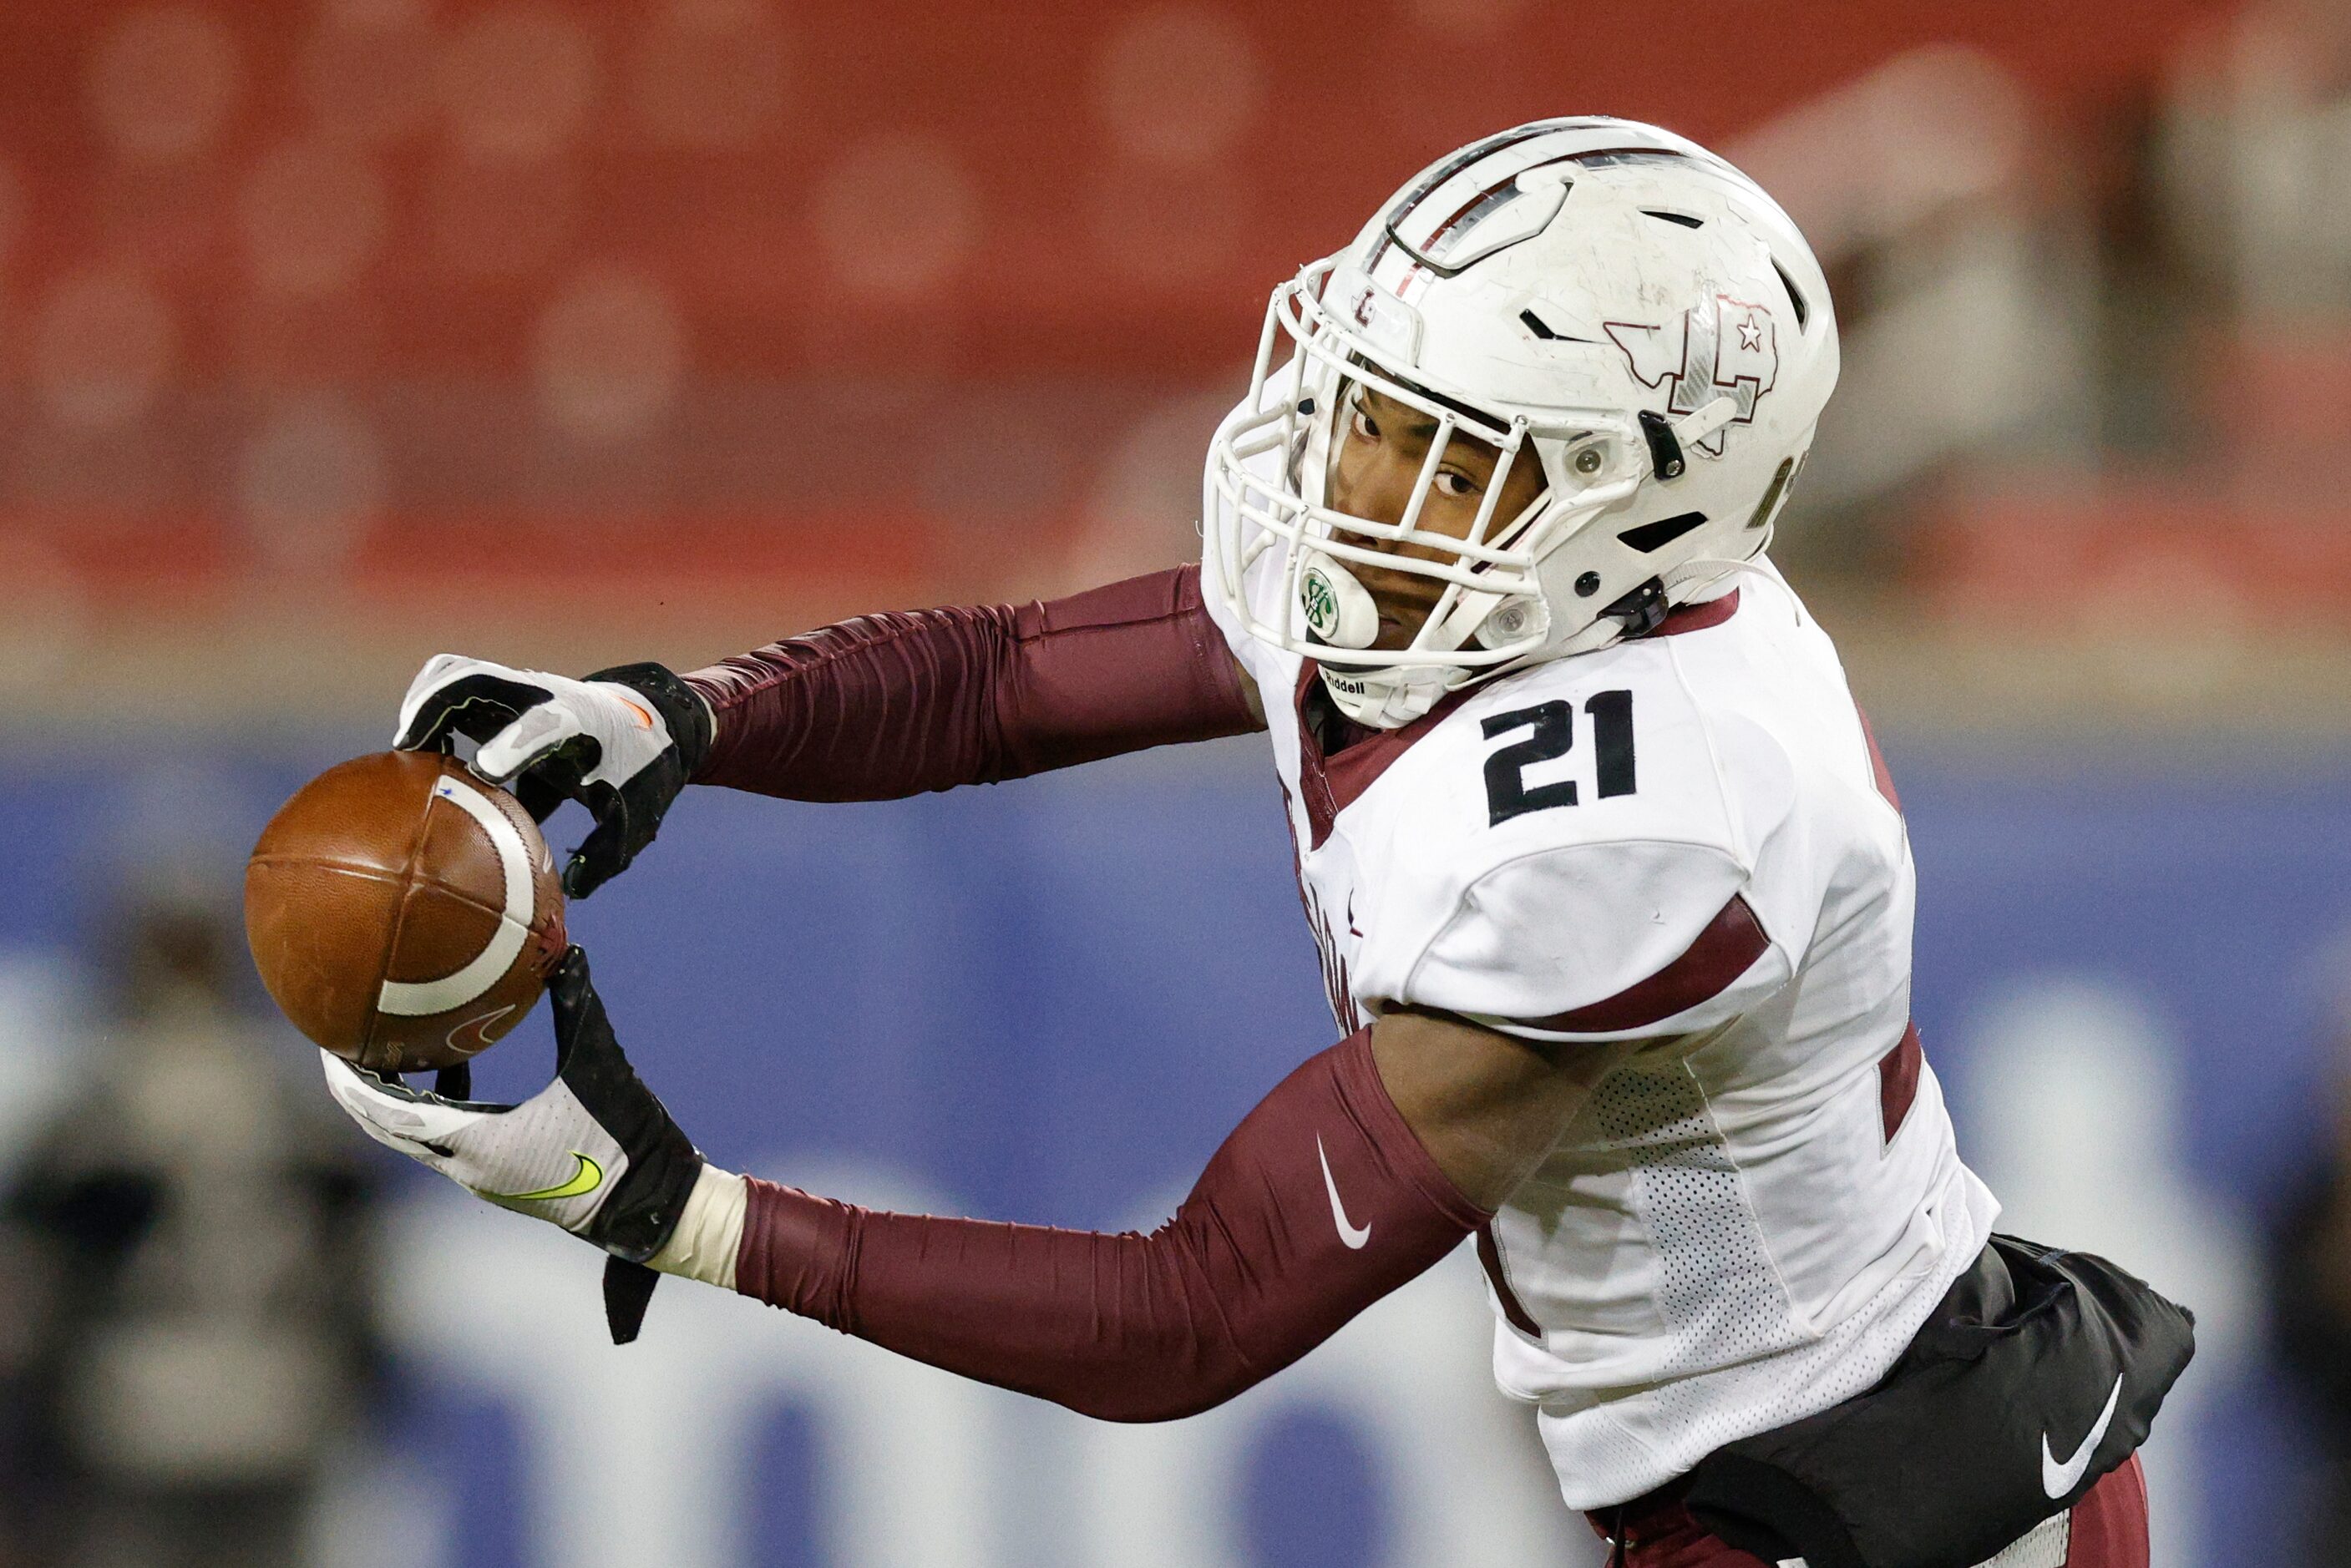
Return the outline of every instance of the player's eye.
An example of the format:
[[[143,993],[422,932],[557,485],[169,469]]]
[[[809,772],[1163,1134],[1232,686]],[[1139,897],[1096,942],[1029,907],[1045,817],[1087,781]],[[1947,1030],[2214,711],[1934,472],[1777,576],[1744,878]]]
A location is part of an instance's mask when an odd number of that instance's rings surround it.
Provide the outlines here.
[[[1355,438],[1369,441],[1376,441],[1379,438],[1379,431],[1376,423],[1359,403],[1353,409],[1351,421],[1351,432]]]
[[[1434,483],[1437,492],[1449,497],[1458,498],[1477,493],[1480,487],[1479,482],[1468,474],[1451,469],[1439,471]]]

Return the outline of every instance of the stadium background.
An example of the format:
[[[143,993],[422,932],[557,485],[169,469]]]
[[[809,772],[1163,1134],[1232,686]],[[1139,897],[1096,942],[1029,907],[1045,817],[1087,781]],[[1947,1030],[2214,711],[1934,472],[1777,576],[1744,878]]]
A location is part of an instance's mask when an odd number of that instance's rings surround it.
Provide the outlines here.
[[[1522,0],[808,5],[799,0],[169,0],[135,5],[16,0],[0,24],[0,1170],[16,1165],[104,1054],[120,911],[143,898],[225,909],[259,822],[310,771],[381,742],[409,673],[442,648],[567,670],[650,656],[681,668],[860,609],[1052,594],[1187,556],[1204,436],[1240,384],[1266,291],[1436,152],[1515,119],[1592,109],[1659,120],[1719,145],[1786,200],[1830,265],[1848,368],[1779,554],[1840,642],[1902,786],[1921,870],[1917,1018],[2014,1230],[2109,1251],[2200,1311],[2204,1346],[2152,1451],[2162,1564],[2202,1568],[2250,1527],[2295,1533],[2325,1508],[2329,1412],[2276,1355],[2263,1239],[2335,1139],[2351,899],[2351,20],[2333,3],[1729,1],[1696,11]],[[1580,1560],[1522,1421],[1485,1382],[1481,1287],[1459,1256],[1270,1386],[1183,1428],[1113,1430],[944,1378],[714,1293],[665,1290],[640,1347],[600,1345],[591,1255],[498,1214],[466,1212],[372,1152],[388,1375],[321,1452],[317,1560],[346,1564],[1527,1564]],[[946,798],[830,809],[691,795],[644,864],[574,915],[639,1063],[715,1158],[851,1197],[1079,1225],[1150,1224],[1263,1089],[1330,1035],[1262,756],[1237,742]],[[0,1398],[33,1322],[0,1247]],[[485,1062],[491,1087],[527,1086],[538,1024]],[[41,1562],[17,1513],[0,1513],[0,1563]],[[283,1032],[255,1024],[252,1048],[303,1070]]]

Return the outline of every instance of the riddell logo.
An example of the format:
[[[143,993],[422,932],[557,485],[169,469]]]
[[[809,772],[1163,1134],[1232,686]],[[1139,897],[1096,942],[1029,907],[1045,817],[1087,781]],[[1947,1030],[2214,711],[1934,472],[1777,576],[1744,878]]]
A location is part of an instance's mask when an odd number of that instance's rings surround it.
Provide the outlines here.
[[[1730,424],[1751,424],[1759,402],[1775,387],[1779,366],[1774,319],[1769,308],[1719,294],[1662,327],[1608,322],[1604,329],[1626,357],[1638,381],[1652,389],[1674,383],[1667,411],[1678,415],[1693,414],[1726,394],[1736,400],[1738,410]],[[1722,456],[1728,428],[1696,444],[1710,457]]]
[[[1360,327],[1367,328],[1371,326],[1374,313],[1374,299],[1373,287],[1366,286],[1360,293],[1353,307],[1353,315]]]

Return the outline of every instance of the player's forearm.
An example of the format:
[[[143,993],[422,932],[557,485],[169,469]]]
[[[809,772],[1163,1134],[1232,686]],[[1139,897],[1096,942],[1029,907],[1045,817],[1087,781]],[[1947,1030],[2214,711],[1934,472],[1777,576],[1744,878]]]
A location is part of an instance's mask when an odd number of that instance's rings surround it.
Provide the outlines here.
[[[732,1287],[932,1365],[1112,1420],[1175,1418],[1211,1407],[1298,1359],[1374,1300],[1421,1273],[1489,1216],[1464,1199],[1437,1169],[1386,1096],[1364,1034],[1308,1061],[1272,1092],[1225,1142],[1173,1220],[1150,1234],[1110,1234],[869,1211],[756,1180],[746,1183]],[[704,1234],[705,1270],[669,1256],[655,1265],[711,1279]]]
[[[685,677],[714,711],[716,737],[695,781],[790,798],[831,801],[893,798],[973,783],[996,782],[1170,742],[1209,739],[1259,728],[1232,658],[1201,603],[1196,568],[1186,566],[1049,602],[869,616],[766,646]]]

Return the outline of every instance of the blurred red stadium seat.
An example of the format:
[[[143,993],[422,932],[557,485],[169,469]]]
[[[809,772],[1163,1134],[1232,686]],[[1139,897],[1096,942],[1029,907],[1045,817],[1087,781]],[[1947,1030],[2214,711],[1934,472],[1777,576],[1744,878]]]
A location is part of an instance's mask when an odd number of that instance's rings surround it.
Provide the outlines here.
[[[1238,376],[1272,283],[1340,241],[1401,174],[1465,136],[1522,118],[1594,107],[1725,137],[1927,38],[1977,44],[2045,91],[2092,99],[2146,77],[2204,4],[2145,0],[2119,27],[2105,9],[1855,0],[1661,27],[1653,10],[1477,0],[1253,6],[1191,0],[1133,8],[1037,0],[979,7],[907,0],[826,7],[759,1],[145,0],[139,4],[18,0],[0,13],[0,258],[14,330],[1,348],[0,530],[49,538],[111,591],[223,581],[277,558],[374,576],[479,581],[486,561],[611,560],[623,586],[679,577],[758,537],[757,572],[870,574],[877,591],[1009,582],[1000,549],[1006,486],[1046,477],[1011,509],[1072,549],[1108,521],[1086,512],[1126,433]],[[1034,461],[988,476],[968,507],[957,468],[990,441]]]

